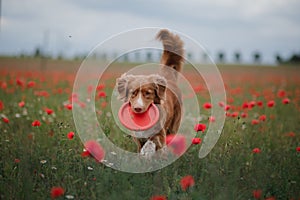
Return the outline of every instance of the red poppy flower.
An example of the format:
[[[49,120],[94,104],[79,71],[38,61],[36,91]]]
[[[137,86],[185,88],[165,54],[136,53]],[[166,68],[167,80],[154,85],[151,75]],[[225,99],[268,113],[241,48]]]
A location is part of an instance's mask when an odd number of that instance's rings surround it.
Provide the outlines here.
[[[211,103],[206,102],[206,103],[203,104],[203,108],[205,109],[209,109],[213,107],[212,106]]]
[[[289,104],[290,103],[290,99],[286,98],[285,97],[282,101],[283,104]]]
[[[2,101],[0,99],[0,110],[4,109],[4,105]]]
[[[16,83],[17,85],[22,87],[23,85],[24,87],[24,82],[22,80],[18,79],[17,78]]]
[[[225,113],[226,117],[231,117],[231,113],[229,112],[227,112]]]
[[[239,112],[233,112],[232,114],[231,112],[231,117],[235,118],[236,117],[239,115]]]
[[[286,92],[284,90],[280,90],[277,92],[277,96],[280,98],[282,98],[286,96]]]
[[[7,84],[8,83],[4,82],[2,84],[1,82],[1,87],[4,91],[7,87]]]
[[[251,151],[256,154],[261,153],[261,152],[260,148],[255,148]]]
[[[105,98],[106,97],[106,93],[104,91],[100,91],[98,94],[98,97],[102,98],[100,97]]]
[[[234,102],[234,98],[230,97],[228,98],[227,99],[228,103],[232,104]]]
[[[61,88],[57,88],[56,91],[56,93],[61,94],[63,93],[63,89]]]
[[[46,108],[45,107],[45,112],[49,115],[51,115],[54,111],[52,109]]]
[[[181,177],[180,183],[182,190],[185,191],[190,187],[194,186],[195,184],[194,178],[190,175],[188,175],[186,176],[182,178]]]
[[[251,122],[252,125],[256,125],[259,124],[259,120],[255,119],[254,118]]]
[[[13,161],[16,163],[20,163],[20,159],[17,158]]]
[[[198,85],[198,86],[193,87],[194,92],[197,93],[201,91],[202,89],[203,91],[203,89],[202,85]]]
[[[194,145],[199,144],[200,144],[202,140],[200,139],[202,138],[193,138],[192,140],[192,144],[196,144]]]
[[[22,101],[18,103],[19,108],[20,107],[24,107],[25,105],[25,103],[26,102]]]
[[[230,105],[226,105],[224,109],[226,111],[230,110],[231,106]]]
[[[244,112],[242,114],[241,112],[241,117],[244,118],[248,117],[248,114]]]
[[[73,138],[75,134],[74,132],[69,132],[67,135],[68,139],[71,139],[69,140],[73,139]]]
[[[101,104],[102,109],[103,108],[106,108],[107,106],[107,102],[105,101],[104,100]]]
[[[88,93],[90,94],[92,92],[93,88],[92,84],[91,86],[90,84],[87,88]]]
[[[263,102],[261,101],[257,101],[257,106],[262,107],[263,106]]]
[[[74,102],[78,102],[78,95],[76,93],[72,93],[69,98],[69,102],[71,103]]]
[[[253,108],[256,104],[256,102],[254,101],[250,101],[248,105],[250,107],[248,108]]]
[[[295,137],[297,135],[293,132],[288,132],[290,133],[286,133],[286,136],[291,137]]]
[[[298,146],[297,148],[296,146],[296,151],[299,152],[300,152],[300,146]]]
[[[32,122],[32,126],[40,126],[41,124],[42,123],[38,120],[36,120]]]
[[[150,200],[167,200],[166,196],[162,195],[157,195],[159,196],[152,196]]]
[[[210,116],[209,118],[209,122],[215,122],[215,117],[214,116]]]
[[[87,105],[83,102],[77,102],[78,104],[81,108],[85,108],[86,106]]]
[[[3,117],[2,120],[4,123],[9,123],[9,119],[5,117]]]
[[[197,124],[194,126],[194,130],[197,132],[200,131],[204,132],[206,128],[206,125],[204,124]]]
[[[37,96],[45,97],[49,97],[50,96],[48,92],[43,90],[44,91],[36,91],[33,93]]]
[[[72,104],[66,104],[65,107],[66,109],[71,110],[72,110]]]
[[[225,106],[224,102],[220,102],[218,103],[220,107],[224,107]]]
[[[99,84],[96,89],[96,90],[100,91],[98,90],[101,90],[105,88],[105,85],[103,84]]]
[[[262,190],[258,189],[257,190],[253,190],[253,192],[252,193],[254,198],[256,199],[260,199],[260,198],[262,194]]]
[[[266,119],[266,115],[261,115],[259,118],[260,121],[265,121]]]
[[[169,134],[166,138],[166,142],[167,146],[171,149],[174,154],[178,156],[182,155],[186,149],[186,144],[185,137],[183,135],[177,134]]]
[[[82,157],[87,157],[92,155],[86,150],[84,150],[81,154]]]
[[[267,106],[269,107],[273,107],[275,105],[275,101],[271,100],[269,102],[268,100]]]
[[[244,109],[249,108],[249,104],[246,102],[245,101],[242,105],[243,110]]]
[[[51,198],[57,198],[63,195],[64,193],[64,189],[61,187],[52,187],[51,192]]]
[[[86,151],[88,151],[90,155],[94,157],[94,158],[97,162],[101,162],[105,156],[105,152],[101,145],[96,141],[94,140],[90,140],[86,142],[85,142],[84,146],[85,146]]]
[[[27,87],[30,88],[34,87],[36,83],[34,81],[30,81],[27,83]]]

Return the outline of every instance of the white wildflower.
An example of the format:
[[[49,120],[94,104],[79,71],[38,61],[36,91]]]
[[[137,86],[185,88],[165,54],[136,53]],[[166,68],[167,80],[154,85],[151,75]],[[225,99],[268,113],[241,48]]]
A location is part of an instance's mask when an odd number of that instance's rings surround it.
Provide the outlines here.
[[[47,160],[41,160],[40,163],[43,164],[47,163]]]
[[[72,195],[66,195],[65,198],[68,199],[74,199],[74,196]]]

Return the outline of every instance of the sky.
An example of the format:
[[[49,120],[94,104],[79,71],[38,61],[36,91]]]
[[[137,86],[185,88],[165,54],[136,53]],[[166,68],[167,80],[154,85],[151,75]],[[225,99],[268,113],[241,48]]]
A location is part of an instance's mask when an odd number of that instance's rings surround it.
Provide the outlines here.
[[[300,0],[294,0],[184,0],[153,0],[149,1],[137,0],[111,0],[107,1],[97,0],[2,0],[0,27],[0,54],[10,55],[25,54],[32,54],[38,46],[49,54],[56,55],[73,56],[90,52],[95,46],[113,35],[132,29],[147,27],[159,27],[171,29],[185,34],[191,37],[203,46],[214,59],[220,50],[225,53],[225,58],[229,61],[233,59],[233,54],[237,51],[241,52],[242,59],[247,60],[251,59],[253,52],[258,51],[262,53],[262,58],[265,63],[273,62],[275,53],[285,58],[294,53],[300,53]]]

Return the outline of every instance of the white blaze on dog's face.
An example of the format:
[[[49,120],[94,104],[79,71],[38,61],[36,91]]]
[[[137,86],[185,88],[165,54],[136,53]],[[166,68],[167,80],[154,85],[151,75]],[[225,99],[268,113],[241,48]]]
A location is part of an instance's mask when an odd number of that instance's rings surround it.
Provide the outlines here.
[[[136,113],[143,113],[147,111],[149,107],[152,103],[159,104],[161,100],[164,100],[165,94],[166,84],[166,80],[162,77],[158,75],[151,75],[147,76],[143,75],[122,75],[117,81],[117,85],[119,93],[119,98],[125,102],[129,101],[132,111]]]
[[[147,85],[143,85],[134,90],[133,88],[133,92],[130,94],[130,98],[129,100],[131,107],[132,111],[136,113],[141,113],[145,112],[154,101],[155,97],[155,85],[153,84],[145,84]]]
[[[144,107],[144,102],[142,98],[141,85],[139,89],[140,93],[139,91],[137,102],[137,106]]]

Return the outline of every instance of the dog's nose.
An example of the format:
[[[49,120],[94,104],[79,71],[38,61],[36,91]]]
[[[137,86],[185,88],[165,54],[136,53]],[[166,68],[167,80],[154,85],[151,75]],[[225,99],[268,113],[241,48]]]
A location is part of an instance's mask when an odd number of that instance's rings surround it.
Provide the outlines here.
[[[135,109],[134,107],[134,111],[137,113],[140,113],[142,110],[142,108],[137,107]]]

